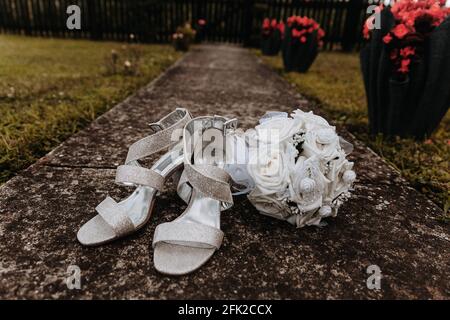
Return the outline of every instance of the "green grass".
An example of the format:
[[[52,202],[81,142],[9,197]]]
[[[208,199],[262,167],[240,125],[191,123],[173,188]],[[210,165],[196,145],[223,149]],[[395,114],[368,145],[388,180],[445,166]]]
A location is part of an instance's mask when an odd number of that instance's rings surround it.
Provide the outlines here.
[[[365,92],[359,65],[359,55],[336,52],[322,52],[307,74],[292,73],[283,72],[281,57],[269,57],[261,56],[262,60],[277,71],[290,82],[296,86],[301,94],[319,103],[330,119],[341,125],[345,125],[349,130],[400,171],[405,178],[417,189],[425,194],[447,212],[444,220],[449,221],[449,214],[450,198],[449,194],[450,180],[450,112],[446,116],[440,126],[429,140],[422,142],[402,138],[384,139],[380,136],[373,137],[368,134],[368,123]],[[256,55],[261,55],[255,50]]]
[[[33,38],[0,35],[0,184],[56,146],[70,135],[89,123],[98,116],[156,77],[181,55],[168,46],[158,45],[126,45],[117,43]],[[125,66],[127,59],[131,65]]]

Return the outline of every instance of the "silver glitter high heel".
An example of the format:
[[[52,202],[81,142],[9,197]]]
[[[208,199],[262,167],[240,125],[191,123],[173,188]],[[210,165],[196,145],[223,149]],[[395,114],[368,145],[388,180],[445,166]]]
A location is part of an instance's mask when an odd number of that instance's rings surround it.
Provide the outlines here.
[[[218,116],[213,117],[201,117],[191,120],[185,127],[183,136],[184,144],[184,170],[178,185],[178,194],[188,205],[184,213],[172,222],[160,224],[156,228],[153,241],[154,255],[154,265],[157,271],[170,275],[182,275],[195,271],[210,259],[214,252],[220,248],[224,235],[220,228],[220,212],[233,206],[233,201],[229,183],[230,177],[224,169],[225,161],[226,138],[228,133],[232,133],[236,127],[237,120],[231,120]]]
[[[152,134],[136,142],[130,147],[125,164],[118,167],[116,174],[116,183],[127,186],[136,186],[135,191],[126,199],[118,203],[109,196],[96,207],[97,215],[87,222],[78,230],[77,237],[80,243],[87,246],[99,245],[107,243],[135,232],[147,223],[151,215],[157,191],[162,189],[167,178],[183,166],[183,151],[181,141],[183,127],[192,118],[185,108],[178,108],[166,116],[156,123],[151,124]],[[138,161],[167,148],[171,149],[165,154],[149,169],[142,167]]]

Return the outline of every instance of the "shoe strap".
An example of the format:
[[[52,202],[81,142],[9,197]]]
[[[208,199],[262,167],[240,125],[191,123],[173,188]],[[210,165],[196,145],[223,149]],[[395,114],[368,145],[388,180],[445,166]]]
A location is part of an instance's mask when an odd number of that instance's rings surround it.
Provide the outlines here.
[[[135,230],[135,226],[127,214],[122,209],[115,200],[108,196],[98,205],[95,209],[98,213],[103,219],[113,230],[117,237],[119,237],[129,233]]]
[[[159,121],[155,123],[150,124],[150,128],[154,131],[151,135],[137,141],[130,146],[125,164],[129,164],[134,161],[136,161],[149,156],[173,145],[180,141],[182,137],[182,130],[191,119],[190,113],[185,108],[178,108],[166,116]]]
[[[153,240],[153,248],[157,245],[155,244],[162,242],[191,247],[202,248],[212,248],[219,249],[223,241],[224,233],[219,229],[206,225],[193,222],[181,222],[173,221],[175,222],[162,223],[156,227]]]
[[[162,190],[165,179],[158,173],[153,170],[144,168],[140,166],[138,160],[142,159],[171,146],[181,141],[183,129],[186,124],[191,118],[191,116],[187,109],[181,108],[177,108],[176,110],[167,115],[157,122],[149,125],[153,132],[152,134],[134,143],[130,146],[125,164],[118,167],[116,174],[116,183],[124,185],[141,185],[151,187],[157,190]]]
[[[140,185],[150,187],[159,191],[163,189],[165,181],[165,178],[160,174],[153,170],[138,166],[134,165],[120,165],[117,169],[115,182],[119,184],[126,185]]]
[[[230,120],[224,117],[218,116],[207,116],[193,119],[186,124],[183,135],[184,149],[184,171],[178,187],[179,193],[184,194],[180,197],[185,198],[190,195],[193,188],[213,199],[221,201],[223,209],[227,209],[233,205],[232,195],[229,182],[231,178],[226,171],[216,166],[207,164],[193,164],[192,161],[196,143],[202,143],[202,135],[204,131],[213,128],[222,131],[224,137],[235,130],[237,126],[237,119]],[[187,184],[189,181],[189,187]]]

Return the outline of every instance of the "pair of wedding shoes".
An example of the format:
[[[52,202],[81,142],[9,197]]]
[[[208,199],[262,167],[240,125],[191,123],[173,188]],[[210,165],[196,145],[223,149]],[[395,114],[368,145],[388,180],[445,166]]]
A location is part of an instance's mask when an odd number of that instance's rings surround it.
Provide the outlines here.
[[[126,199],[118,203],[109,196],[96,207],[97,215],[82,226],[78,232],[77,237],[80,243],[87,246],[101,245],[123,237],[132,233],[143,227],[149,220],[157,193],[162,189],[167,179],[177,171],[183,169],[177,188],[178,194],[188,205],[184,212],[174,221],[157,225],[153,240],[155,269],[162,273],[172,275],[183,275],[194,271],[202,266],[220,248],[223,238],[223,233],[220,229],[220,213],[233,205],[229,174],[224,170],[226,138],[228,134],[236,129],[237,120],[218,116],[208,116],[192,119],[190,114],[186,109],[178,108],[158,122],[151,124],[152,134],[136,142],[130,147],[125,164],[117,167],[116,182],[123,185],[136,187],[135,191]],[[148,169],[141,166],[138,161],[164,149],[169,150]]]

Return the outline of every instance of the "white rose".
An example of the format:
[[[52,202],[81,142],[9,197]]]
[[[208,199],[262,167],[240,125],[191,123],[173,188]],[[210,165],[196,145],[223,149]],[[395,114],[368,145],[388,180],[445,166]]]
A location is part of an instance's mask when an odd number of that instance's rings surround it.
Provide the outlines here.
[[[313,130],[318,128],[322,128],[331,127],[327,121],[324,118],[314,114],[312,111],[308,112],[304,112],[298,109],[291,114],[292,119],[299,119],[303,125],[303,129],[308,130],[306,131]]]
[[[294,119],[288,117],[287,113],[275,113],[271,112],[273,113],[268,113],[260,120],[260,124],[257,126],[255,128],[258,140],[267,143],[280,143],[285,141],[289,139],[296,133],[300,130],[302,126],[302,122],[300,118]]]
[[[304,137],[304,142],[302,146],[303,150],[302,155],[307,157],[311,157],[315,156],[323,162],[327,162],[331,160],[336,156],[338,151],[341,149],[339,143],[339,138],[335,131],[333,127],[327,128],[318,128],[313,130],[307,131]]]
[[[250,149],[249,162],[247,169],[255,184],[261,191],[264,194],[284,193],[288,185],[289,173],[295,162],[296,151],[291,144],[282,144],[278,145],[270,144],[260,144],[259,148],[254,148]]]
[[[261,192],[257,186],[248,196],[249,201],[253,204],[258,211],[263,214],[280,219],[284,219],[290,215],[290,211],[288,207],[283,203],[281,198],[274,195],[266,195]]]
[[[331,181],[336,181],[340,172],[341,168],[343,165],[343,163],[347,161],[346,158],[345,152],[342,150],[338,150],[340,151],[336,151],[333,157],[330,161],[327,162],[327,170],[326,177]]]
[[[236,130],[235,134],[227,136],[226,143],[226,164],[224,168],[233,180],[232,188],[233,192],[233,195],[237,195],[247,193],[254,189],[255,185],[253,180],[247,172],[247,166],[249,154],[249,147],[245,138],[245,135],[242,131]]]
[[[290,174],[289,195],[290,200],[296,203],[301,212],[306,212],[317,209],[322,206],[324,192],[326,185],[330,182],[321,172],[317,158],[313,157],[308,159],[302,155],[297,161],[294,169]]]
[[[354,164],[345,159],[342,160],[336,160],[330,162],[330,170],[327,175],[330,181],[327,187],[327,191],[325,199],[327,202],[331,202],[343,193],[348,191],[352,186],[353,183],[356,178],[356,174],[352,169]]]

